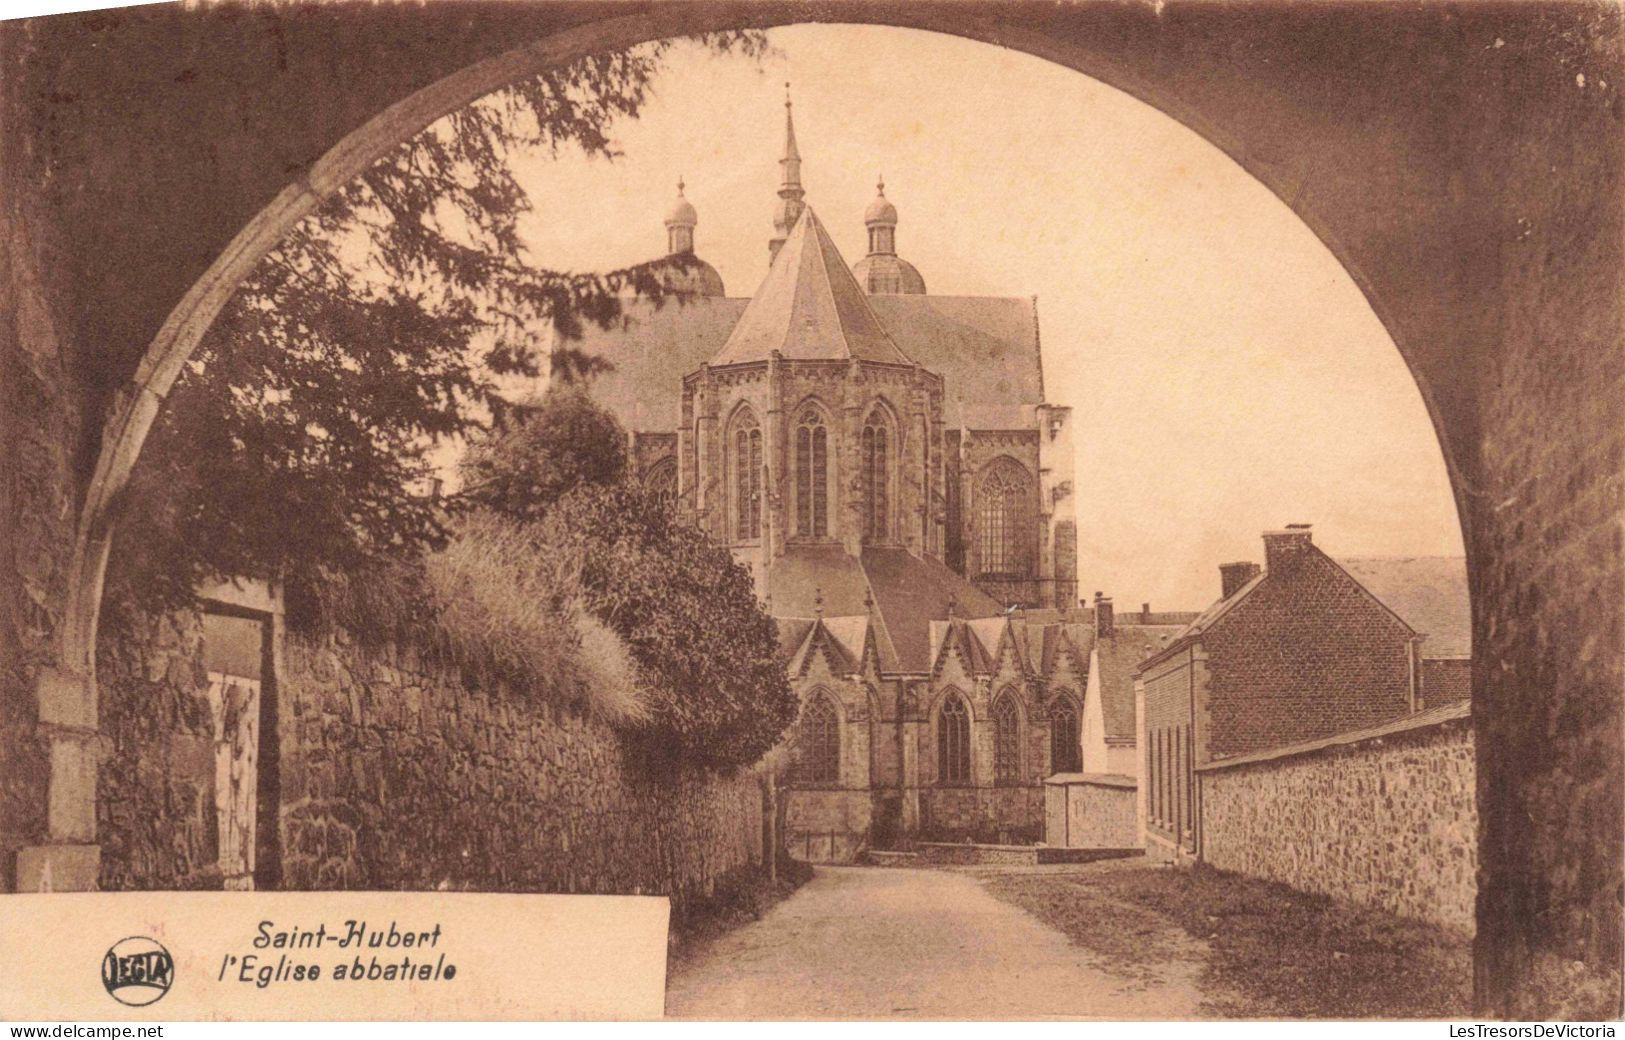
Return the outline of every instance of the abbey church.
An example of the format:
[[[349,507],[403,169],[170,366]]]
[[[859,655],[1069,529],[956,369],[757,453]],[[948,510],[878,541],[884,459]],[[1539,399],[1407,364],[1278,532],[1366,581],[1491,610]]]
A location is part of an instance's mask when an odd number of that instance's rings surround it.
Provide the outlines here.
[[[733,549],[779,624],[784,658],[803,705],[789,744],[793,767],[786,843],[806,859],[835,860],[902,838],[997,841],[1035,840],[1042,830],[1043,779],[1057,772],[1133,770],[1133,707],[1085,703],[1096,628],[1092,612],[1078,612],[1070,409],[1046,402],[1036,299],[931,295],[923,274],[899,252],[899,213],[881,186],[865,214],[868,254],[849,266],[806,198],[789,102],[767,273],[751,297],[732,296],[698,250],[699,215],[682,190],[665,216],[668,252],[663,276],[682,301],[630,301],[620,327],[589,332],[582,346],[615,366],[593,382],[593,393],[627,428],[639,476],[668,494],[677,513]]]

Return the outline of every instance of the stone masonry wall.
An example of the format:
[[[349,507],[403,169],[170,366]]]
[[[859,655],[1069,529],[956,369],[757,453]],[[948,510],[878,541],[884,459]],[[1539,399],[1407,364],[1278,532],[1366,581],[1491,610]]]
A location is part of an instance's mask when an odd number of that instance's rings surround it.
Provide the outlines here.
[[[712,892],[726,877],[762,861],[762,808],[755,776],[648,778],[628,760],[614,731],[600,722],[549,704],[526,701],[522,691],[470,689],[459,676],[422,662],[411,650],[365,655],[340,644],[314,646],[290,640],[281,688],[284,881],[289,888],[435,888],[671,895],[675,906]]]
[[[1203,860],[1215,867],[1278,881],[1306,891],[1344,898],[1471,933],[1474,927],[1477,858],[1474,747],[1470,718],[1288,757],[1201,770]]]
[[[1137,788],[1132,784],[1078,780],[1052,781],[1045,786],[1045,844],[1055,847],[1097,849],[1128,849],[1138,846],[1138,824],[1136,810]]]
[[[105,890],[221,888],[215,794],[214,737],[203,654],[201,616],[190,612],[152,616],[114,602],[104,608],[98,648],[103,753],[97,777],[97,826],[102,848],[99,887]]]
[[[614,730],[591,718],[526,699],[522,690],[473,688],[459,675],[404,651],[363,652],[346,640],[316,645],[288,637],[278,677],[282,888],[431,889],[669,894],[678,908],[762,861],[762,796],[755,776],[649,778],[626,759]],[[213,741],[198,615],[149,616],[116,610],[106,616],[99,650],[104,738],[97,801],[104,889],[219,888]]]

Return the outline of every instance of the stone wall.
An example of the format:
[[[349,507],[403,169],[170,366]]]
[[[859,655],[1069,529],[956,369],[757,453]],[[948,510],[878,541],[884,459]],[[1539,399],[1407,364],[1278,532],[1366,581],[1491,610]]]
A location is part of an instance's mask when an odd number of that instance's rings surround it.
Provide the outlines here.
[[[1045,782],[1045,843],[1051,847],[1093,849],[1128,849],[1139,846],[1136,805],[1137,785],[1130,777],[1092,776],[1081,774],[1059,774]]]
[[[344,638],[316,644],[289,637],[282,648],[274,689],[278,710],[279,834],[281,888],[429,889],[668,894],[679,908],[762,861],[762,801],[755,775],[649,777],[627,758],[615,730],[587,716],[526,698],[523,690],[475,687],[458,673],[394,648],[364,651]],[[132,613],[104,629],[100,658],[106,743],[96,804],[103,846],[101,886],[110,889],[219,887],[212,731],[197,614],[151,619]]]
[[[474,690],[455,674],[422,662],[413,651],[362,653],[338,643],[321,647],[290,640],[280,689],[282,818],[286,888],[438,888],[526,891],[669,894],[678,906],[691,897],[711,894],[719,881],[762,860],[762,807],[756,777],[647,777],[625,755],[614,731],[602,723],[504,687]]]
[[[1466,704],[1424,713],[1409,721],[1328,742],[1200,767],[1202,859],[1214,867],[1278,881],[1306,891],[1339,897],[1468,932],[1474,930],[1478,822],[1475,801],[1474,739]]]
[[[995,844],[1011,844],[1037,841],[1042,836],[1043,798],[1041,784],[1003,787],[946,787],[922,788],[919,792],[921,819],[919,834],[921,840],[970,841]]]
[[[869,843],[874,797],[869,789],[807,789],[785,788],[780,795],[787,801],[783,836],[784,848],[792,857],[808,862],[848,863]]]
[[[215,793],[214,736],[204,663],[202,617],[191,612],[154,616],[111,602],[103,615],[98,648],[103,753],[97,776],[97,828],[102,847],[99,887],[105,890],[220,888]]]

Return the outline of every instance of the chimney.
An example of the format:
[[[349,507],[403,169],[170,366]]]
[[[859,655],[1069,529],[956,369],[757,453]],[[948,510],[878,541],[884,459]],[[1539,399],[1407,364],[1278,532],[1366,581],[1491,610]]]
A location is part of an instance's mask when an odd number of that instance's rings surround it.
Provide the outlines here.
[[[1312,539],[1311,524],[1288,524],[1282,531],[1265,531],[1262,535],[1265,548],[1265,569],[1271,573],[1290,572],[1312,551]]]
[[[1112,636],[1114,632],[1114,621],[1112,600],[1098,591],[1095,593],[1094,606],[1097,637],[1102,638]]]
[[[1261,572],[1260,564],[1250,562],[1233,562],[1220,565],[1221,581],[1221,599],[1227,600]]]
[[[1151,612],[1149,603],[1143,603],[1141,611],[1140,622],[1143,625],[1148,625],[1151,623],[1150,618]]]

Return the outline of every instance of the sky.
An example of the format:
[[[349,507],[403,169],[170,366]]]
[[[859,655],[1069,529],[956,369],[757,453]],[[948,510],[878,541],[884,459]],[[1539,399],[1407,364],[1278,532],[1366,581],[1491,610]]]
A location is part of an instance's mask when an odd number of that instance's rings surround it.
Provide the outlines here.
[[[611,163],[569,153],[519,156],[514,164],[536,207],[522,228],[537,261],[551,268],[607,269],[664,254],[663,217],[681,176],[699,216],[695,251],[719,270],[730,296],[750,295],[765,274],[783,136],[785,82],[789,81],[807,197],[850,264],[866,252],[862,216],[881,173],[898,212],[897,252],[917,266],[933,294],[1037,296],[1047,396],[1073,408],[1081,595],[1101,589],[1124,609],[1195,610],[1217,598],[1219,562],[1262,559],[1261,531],[1312,522],[1317,544],[1338,555],[1461,555],[1461,535],[1442,457],[1418,390],[1396,348],[1347,272],[1281,200],[1198,134],[1125,93],[1033,56],[959,38],[889,27],[797,26],[769,31],[773,52],[759,62],[681,43],[670,52],[649,106],[615,132],[622,156]]]

